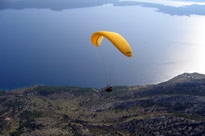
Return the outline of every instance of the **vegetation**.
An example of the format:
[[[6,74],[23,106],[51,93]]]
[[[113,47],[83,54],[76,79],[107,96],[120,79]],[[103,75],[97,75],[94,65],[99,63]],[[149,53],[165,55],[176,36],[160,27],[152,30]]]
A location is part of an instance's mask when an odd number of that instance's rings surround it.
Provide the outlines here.
[[[0,135],[6,136],[35,135],[86,135],[90,136],[101,135],[115,136],[130,135],[205,135],[205,76],[203,75],[194,73],[190,74],[185,73],[174,78],[169,81],[157,85],[135,86],[123,86],[113,87],[114,92],[106,93],[96,89],[92,88],[64,87],[33,86],[31,87],[0,93]]]

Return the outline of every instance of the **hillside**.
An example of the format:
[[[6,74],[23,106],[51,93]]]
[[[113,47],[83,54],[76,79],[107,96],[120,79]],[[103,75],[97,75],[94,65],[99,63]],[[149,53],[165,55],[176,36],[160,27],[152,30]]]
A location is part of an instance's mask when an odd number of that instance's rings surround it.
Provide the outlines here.
[[[107,136],[118,136],[129,135],[131,136],[140,135],[144,136],[149,135],[179,135],[190,136],[205,135],[205,75],[194,73],[185,73],[167,81],[154,85],[132,86],[123,86],[113,87],[113,92],[109,93],[106,93],[94,88],[64,87],[37,86],[9,91],[0,91],[0,135],[23,136],[42,136],[48,135],[57,136],[94,136],[98,135]]]

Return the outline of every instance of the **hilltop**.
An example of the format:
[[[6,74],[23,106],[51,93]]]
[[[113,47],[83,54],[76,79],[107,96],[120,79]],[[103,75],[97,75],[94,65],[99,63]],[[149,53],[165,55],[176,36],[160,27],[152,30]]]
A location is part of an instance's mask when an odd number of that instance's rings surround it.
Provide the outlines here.
[[[9,91],[0,91],[0,135],[22,136],[31,135],[62,135],[92,136],[101,135],[114,135],[118,136],[129,135],[192,135],[205,135],[205,75],[196,73],[184,73],[173,78],[165,82],[154,85],[120,86],[113,87],[113,92],[109,93],[105,93],[100,90],[93,88],[65,87],[35,86]]]

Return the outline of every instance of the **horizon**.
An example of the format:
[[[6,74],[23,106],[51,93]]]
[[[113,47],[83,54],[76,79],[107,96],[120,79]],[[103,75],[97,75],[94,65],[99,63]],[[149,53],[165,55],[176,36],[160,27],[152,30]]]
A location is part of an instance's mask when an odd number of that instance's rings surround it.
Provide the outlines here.
[[[66,85],[62,86],[55,86],[49,85],[49,86],[47,85],[37,84],[35,85],[34,85],[22,87],[10,89],[0,89],[0,91],[9,91],[22,89],[27,88],[31,88],[40,86],[45,87],[43,86],[48,87],[69,87],[73,88],[71,87],[78,88],[83,88],[87,89],[90,88],[94,89],[101,90],[105,88],[106,88],[106,86],[102,88],[87,87],[71,86],[67,85],[69,86]],[[195,74],[200,75],[204,75],[205,77],[205,74],[201,73],[196,73],[198,72],[189,73],[186,72],[182,73],[171,78],[164,81],[162,81],[158,83],[144,84],[128,85],[119,85],[111,86],[115,88],[116,87],[130,87],[141,86],[152,85],[156,85],[167,82],[177,77],[185,74],[190,74],[188,75],[192,74],[191,75]]]

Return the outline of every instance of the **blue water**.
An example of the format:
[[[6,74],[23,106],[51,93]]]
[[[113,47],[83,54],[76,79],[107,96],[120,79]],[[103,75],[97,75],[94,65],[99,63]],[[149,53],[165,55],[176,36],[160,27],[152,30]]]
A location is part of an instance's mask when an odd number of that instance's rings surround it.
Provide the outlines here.
[[[45,1],[23,0],[19,1],[3,0],[0,4],[0,89],[12,89],[34,85],[70,86],[89,87],[103,88],[107,82],[112,85],[130,85],[159,83],[184,72],[194,72],[205,73],[205,41],[204,37],[205,33],[205,8],[204,3],[175,6],[162,3],[155,3],[130,1],[121,2],[117,0],[96,2],[92,0],[87,0],[83,2],[78,0],[73,1],[59,0]],[[108,40],[104,39],[100,47],[94,47],[90,41],[91,34],[100,30],[113,31],[119,33],[128,41],[133,51],[133,58],[128,58],[120,53]]]

